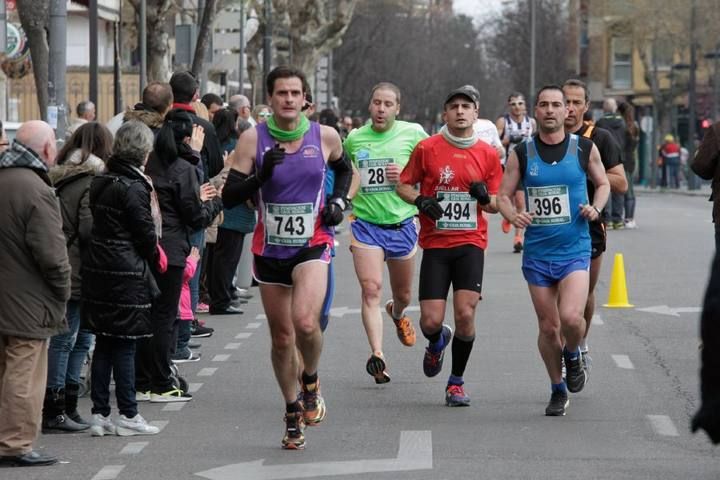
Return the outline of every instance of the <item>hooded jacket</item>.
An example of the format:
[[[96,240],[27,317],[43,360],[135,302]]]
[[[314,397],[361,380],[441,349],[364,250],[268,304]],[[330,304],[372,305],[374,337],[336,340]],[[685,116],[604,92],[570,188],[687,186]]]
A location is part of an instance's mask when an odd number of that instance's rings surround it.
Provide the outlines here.
[[[56,166],[50,170],[49,177],[55,187],[59,200],[63,223],[63,231],[65,235],[69,259],[72,271],[72,290],[71,299],[79,301],[81,293],[81,276],[82,258],[89,242],[92,226],[92,215],[89,204],[89,195],[90,185],[95,175],[101,173],[104,169],[104,161],[92,154],[81,164],[81,153],[79,149],[72,152],[64,164]]]
[[[58,201],[47,175],[47,167],[36,153],[16,140],[11,147],[0,155],[0,193],[0,249],[3,259],[0,263],[0,334],[33,339],[45,339],[67,330],[67,324],[64,316],[66,303],[70,296],[70,279],[71,271],[66,250]]]
[[[138,121],[148,126],[155,134],[161,128],[163,121],[163,115],[152,109],[146,106],[142,103],[138,103],[131,109],[126,110],[123,120],[125,122],[132,120]]]

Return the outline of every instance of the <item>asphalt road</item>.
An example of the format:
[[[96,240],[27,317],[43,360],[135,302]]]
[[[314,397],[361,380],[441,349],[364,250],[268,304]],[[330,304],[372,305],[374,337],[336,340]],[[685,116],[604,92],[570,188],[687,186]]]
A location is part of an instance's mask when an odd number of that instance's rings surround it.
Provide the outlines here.
[[[442,374],[431,380],[422,375],[423,338],[412,348],[401,346],[389,321],[385,325],[385,349],[392,383],[377,387],[364,369],[369,349],[359,316],[359,291],[344,233],[338,239],[336,311],[328,330],[319,374],[329,413],[323,425],[306,429],[307,447],[303,452],[281,451],[283,404],[271,370],[268,332],[256,294],[243,316],[207,318],[217,334],[203,341],[203,361],[181,366],[196,399],[188,404],[139,404],[142,416],[164,427],[157,436],[92,438],[89,434],[41,436],[35,447],[59,456],[63,463],[52,467],[0,470],[1,480],[58,479],[233,479],[316,478],[339,479],[548,479],[566,476],[585,479],[720,479],[720,455],[703,434],[691,435],[687,425],[698,403],[698,317],[713,246],[710,206],[705,197],[646,193],[638,198],[636,231],[609,231],[609,246],[597,291],[600,304],[607,300],[614,254],[623,254],[629,299],[635,308],[619,309],[598,308],[589,343],[593,360],[590,382],[582,393],[571,395],[567,416],[552,418],[542,415],[549,396],[549,383],[536,348],[537,325],[519,265],[521,256],[511,253],[511,237],[500,233],[498,216],[492,218],[482,300],[477,313],[477,338],[465,378],[472,406],[452,409],[444,406],[444,387],[449,371],[449,357]],[[89,399],[81,399],[82,412],[89,415]]]

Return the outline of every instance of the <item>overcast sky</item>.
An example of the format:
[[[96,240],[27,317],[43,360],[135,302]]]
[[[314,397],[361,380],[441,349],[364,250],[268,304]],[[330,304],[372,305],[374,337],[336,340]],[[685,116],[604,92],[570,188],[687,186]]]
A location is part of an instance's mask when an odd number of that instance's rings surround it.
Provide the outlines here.
[[[483,12],[487,13],[488,10],[496,11],[500,9],[503,0],[454,0],[453,4],[455,11],[472,17],[476,17]]]

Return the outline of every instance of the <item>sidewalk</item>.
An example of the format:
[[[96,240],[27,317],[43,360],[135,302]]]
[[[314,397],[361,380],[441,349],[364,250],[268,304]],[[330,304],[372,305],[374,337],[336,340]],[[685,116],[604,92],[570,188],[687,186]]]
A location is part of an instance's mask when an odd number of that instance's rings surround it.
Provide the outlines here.
[[[634,188],[635,195],[658,194],[674,194],[692,196],[698,196],[709,197],[711,193],[711,187],[709,183],[703,183],[698,190],[688,190],[686,185],[685,185],[678,189],[660,188],[661,187],[651,188],[649,186],[635,185]]]

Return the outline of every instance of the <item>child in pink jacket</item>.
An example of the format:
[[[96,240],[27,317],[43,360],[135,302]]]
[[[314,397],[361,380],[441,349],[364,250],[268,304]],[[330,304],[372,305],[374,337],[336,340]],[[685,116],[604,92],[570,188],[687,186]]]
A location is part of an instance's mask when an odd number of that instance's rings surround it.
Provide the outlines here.
[[[183,276],[183,283],[178,310],[178,333],[176,350],[172,357],[172,362],[177,363],[193,362],[200,360],[200,353],[193,353],[188,346],[191,336],[191,327],[194,316],[191,305],[191,296],[189,282],[194,275],[200,259],[199,251],[196,247],[192,247],[190,254],[187,258]]]

